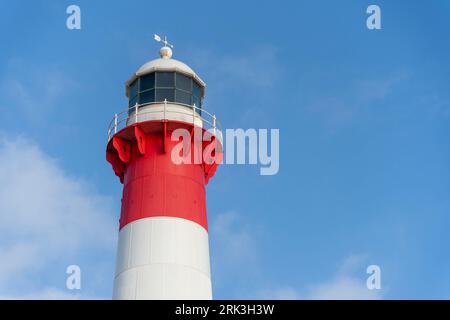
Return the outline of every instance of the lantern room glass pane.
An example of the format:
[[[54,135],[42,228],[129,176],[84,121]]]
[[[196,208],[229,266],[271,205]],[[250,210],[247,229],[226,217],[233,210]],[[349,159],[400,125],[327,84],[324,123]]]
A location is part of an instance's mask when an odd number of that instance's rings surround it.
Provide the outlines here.
[[[191,78],[185,75],[178,73],[176,73],[176,88],[179,89],[190,92],[192,90],[191,86],[192,80]]]
[[[193,95],[194,95],[200,98],[201,96],[201,89],[199,85],[194,81],[193,82],[193,91],[192,89]]]
[[[194,105],[198,108],[202,107],[201,106],[201,102],[200,98],[194,95],[192,97],[192,105],[196,104]]]
[[[140,95],[139,103],[141,104],[145,103],[154,102],[155,100],[155,91],[153,88],[152,90],[144,91],[146,92],[141,92]]]
[[[139,79],[136,79],[130,86],[129,91],[129,95],[130,99],[136,96],[137,96],[138,92],[138,85]]]
[[[168,102],[169,101],[174,102],[174,90],[172,89],[156,89],[156,92],[155,101],[160,102],[164,101],[166,98]]]
[[[178,90],[176,90],[176,102],[185,104],[190,105],[191,103],[191,95],[189,92]]]
[[[155,82],[155,74],[153,73],[142,76],[140,79],[140,90],[141,92],[146,90],[154,88]]]
[[[137,102],[138,101],[138,97],[136,96],[132,98],[129,100],[129,106],[130,108],[134,106]]]
[[[156,75],[156,86],[159,87],[174,87],[175,85],[175,76],[174,72],[157,72]]]

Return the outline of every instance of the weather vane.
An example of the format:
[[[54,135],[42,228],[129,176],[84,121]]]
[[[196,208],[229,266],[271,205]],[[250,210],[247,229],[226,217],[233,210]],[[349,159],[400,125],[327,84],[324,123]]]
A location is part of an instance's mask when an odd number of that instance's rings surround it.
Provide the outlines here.
[[[173,48],[173,45],[171,44],[167,41],[167,37],[165,36],[164,35],[164,40],[162,40],[162,39],[159,35],[155,34],[154,35],[154,40],[158,42],[163,42],[164,44],[164,46],[168,47]]]

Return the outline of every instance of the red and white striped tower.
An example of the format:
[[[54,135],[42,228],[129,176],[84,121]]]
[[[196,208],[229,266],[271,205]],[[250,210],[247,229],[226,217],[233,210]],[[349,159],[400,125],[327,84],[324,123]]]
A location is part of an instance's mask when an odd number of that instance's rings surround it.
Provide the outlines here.
[[[209,158],[199,163],[175,163],[172,158],[172,150],[181,143],[170,138],[174,129],[185,129],[189,132],[211,133],[207,142],[192,136],[188,143],[191,161],[195,150],[201,153],[207,148],[215,147],[215,151],[210,154],[218,159],[222,157],[221,148],[221,134],[215,117],[202,108],[201,102],[204,96],[205,84],[189,66],[172,58],[171,45],[164,41],[165,46],[160,49],[160,58],[148,62],[138,69],[126,83],[126,94],[130,102],[127,111],[115,115],[109,128],[106,156],[123,185],[123,190],[117,258],[113,294],[113,299],[212,299],[205,186],[216,171],[218,161]]]

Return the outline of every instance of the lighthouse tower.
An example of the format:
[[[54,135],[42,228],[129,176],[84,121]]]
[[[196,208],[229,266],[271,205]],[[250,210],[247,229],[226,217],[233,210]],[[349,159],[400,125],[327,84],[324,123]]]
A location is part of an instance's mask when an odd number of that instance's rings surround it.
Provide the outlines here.
[[[221,159],[221,133],[216,117],[202,107],[206,84],[188,65],[172,58],[172,46],[155,34],[155,39],[165,44],[160,50],[160,58],[145,63],[126,82],[126,95],[129,101],[127,110],[114,115],[109,127],[106,157],[123,186],[118,245],[113,294],[114,299],[212,299],[205,186],[214,174]],[[189,135],[173,134],[178,131]],[[180,145],[184,146],[180,153]]]

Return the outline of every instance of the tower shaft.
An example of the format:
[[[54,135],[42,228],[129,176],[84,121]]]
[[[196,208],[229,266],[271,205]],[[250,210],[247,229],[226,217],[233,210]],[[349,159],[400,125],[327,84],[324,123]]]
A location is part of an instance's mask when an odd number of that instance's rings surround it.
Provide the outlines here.
[[[113,139],[112,144],[122,151],[118,153],[126,162],[123,173],[123,191],[119,238],[113,298],[118,299],[212,299],[205,194],[205,172],[203,164],[175,164],[171,157],[173,149],[179,142],[170,140],[170,131],[158,130],[159,123],[152,121],[135,125],[135,139],[124,140],[118,136]],[[203,146],[192,139],[189,150]],[[145,134],[144,130],[157,131]]]

